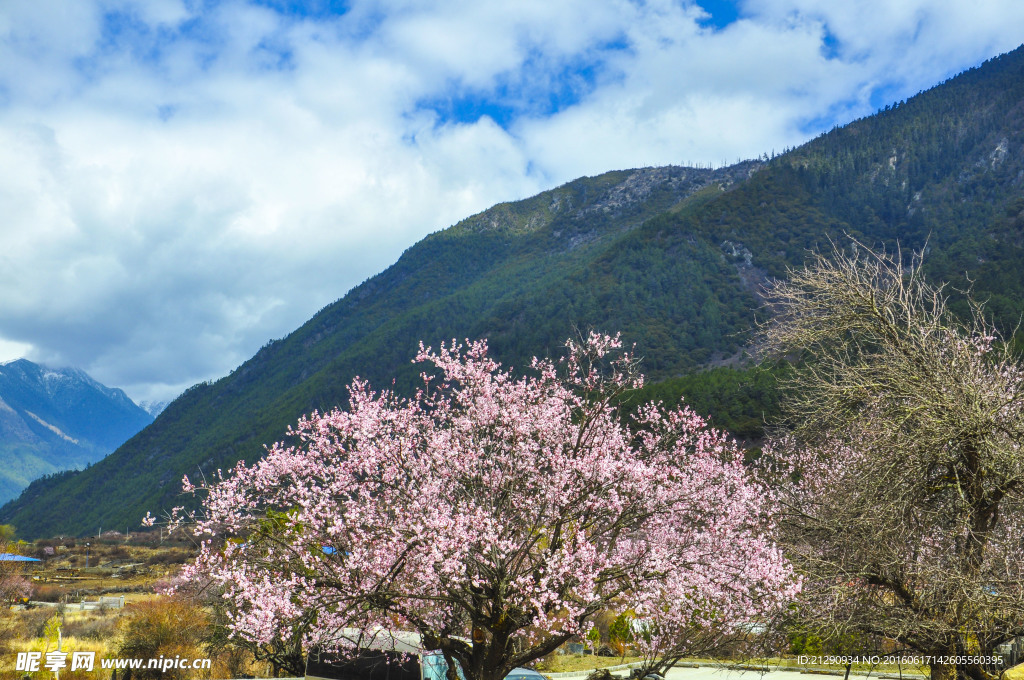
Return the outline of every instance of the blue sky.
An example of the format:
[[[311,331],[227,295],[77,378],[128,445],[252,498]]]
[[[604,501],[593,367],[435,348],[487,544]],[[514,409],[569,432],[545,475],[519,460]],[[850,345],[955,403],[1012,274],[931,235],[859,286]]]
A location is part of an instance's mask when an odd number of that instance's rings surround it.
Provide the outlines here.
[[[0,360],[24,356],[50,364],[76,366],[140,399],[165,399],[197,381],[223,376],[272,338],[282,337],[354,285],[389,265],[413,242],[493,204],[527,196],[582,175],[649,165],[729,162],[791,147],[1015,47],[1024,39],[1024,6],[1016,0],[960,1],[708,0],[520,0],[512,4],[472,1],[272,0],[9,0],[0,5],[0,271]]]

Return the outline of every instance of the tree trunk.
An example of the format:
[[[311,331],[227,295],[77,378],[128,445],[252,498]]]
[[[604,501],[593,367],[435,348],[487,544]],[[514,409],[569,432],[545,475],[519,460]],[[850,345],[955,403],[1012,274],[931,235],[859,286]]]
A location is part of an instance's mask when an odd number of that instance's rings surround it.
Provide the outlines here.
[[[949,664],[932,663],[930,666],[930,676],[931,680],[957,680],[957,669],[955,665]]]

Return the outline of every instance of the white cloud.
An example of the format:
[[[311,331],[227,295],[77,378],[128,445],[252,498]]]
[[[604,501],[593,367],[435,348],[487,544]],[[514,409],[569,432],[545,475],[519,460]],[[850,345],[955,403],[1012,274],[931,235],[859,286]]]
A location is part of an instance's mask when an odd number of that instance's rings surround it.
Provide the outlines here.
[[[832,3],[827,0],[747,0],[739,21],[721,30],[706,28],[699,7],[669,0],[595,2],[530,0],[517,3],[356,1],[342,17],[299,17],[233,0],[199,11],[199,4],[174,1],[95,0],[74,2],[23,0],[0,5],[0,280],[0,360],[18,355],[78,366],[142,399],[162,399],[199,380],[222,376],[271,338],[283,336],[353,285],[382,269],[420,237],[499,201],[522,197],[579,175],[650,164],[731,161],[796,144],[811,136],[808,120],[841,121],[871,112],[870,94],[883,86],[905,96],[983,58],[1013,48],[1024,10],[1011,2],[978,4],[969,11],[950,1]],[[481,111],[504,111],[497,123]]]

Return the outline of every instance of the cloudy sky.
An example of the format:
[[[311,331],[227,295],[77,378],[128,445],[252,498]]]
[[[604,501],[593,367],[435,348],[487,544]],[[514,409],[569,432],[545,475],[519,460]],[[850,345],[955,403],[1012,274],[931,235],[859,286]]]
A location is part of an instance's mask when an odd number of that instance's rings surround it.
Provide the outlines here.
[[[1024,41],[1024,4],[1017,0],[681,0],[349,0],[4,0],[0,5],[0,361],[23,356],[52,365],[77,366],[138,400],[170,398],[190,384],[224,375],[271,339],[284,336],[326,304],[388,265],[420,237],[498,202],[524,197],[579,176],[648,165],[731,162],[786,148],[928,87]]]

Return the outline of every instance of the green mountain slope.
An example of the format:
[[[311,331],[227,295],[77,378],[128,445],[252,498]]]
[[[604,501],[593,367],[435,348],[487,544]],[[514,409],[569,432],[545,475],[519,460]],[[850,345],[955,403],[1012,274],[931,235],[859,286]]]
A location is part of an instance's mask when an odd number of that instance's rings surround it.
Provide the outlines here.
[[[522,366],[531,355],[555,353],[565,337],[589,327],[622,332],[645,358],[645,371],[655,379],[669,379],[733,357],[744,346],[759,306],[757,291],[765,276],[783,276],[786,266],[800,265],[808,250],[849,233],[869,243],[914,248],[929,242],[931,275],[962,284],[972,280],[1004,327],[1014,327],[1024,307],[1024,282],[1017,267],[1024,262],[1024,136],[1024,51],[1016,50],[903,103],[828,134],[769,162],[748,162],[716,171],[684,168],[651,168],[584,178],[523,201],[496,206],[415,244],[388,270],[358,286],[286,338],[268,345],[225,379],[192,388],[173,403],[145,430],[91,469],[38,481],[0,512],[0,522],[14,522],[25,535],[81,532],[100,524],[120,525],[183,502],[177,494],[182,473],[195,476],[260,456],[261,445],[276,440],[301,413],[345,403],[345,385],[356,375],[408,390],[417,370],[409,363],[419,339],[432,344],[446,338],[486,337],[504,362]],[[762,378],[741,380],[725,371],[712,378],[665,388],[676,394],[698,384],[730,394],[762,394]],[[734,423],[748,436],[757,436],[758,414],[725,398],[706,400],[723,424]]]

